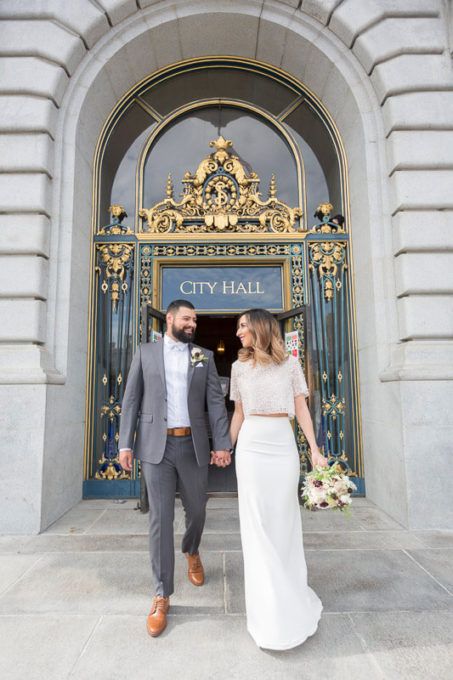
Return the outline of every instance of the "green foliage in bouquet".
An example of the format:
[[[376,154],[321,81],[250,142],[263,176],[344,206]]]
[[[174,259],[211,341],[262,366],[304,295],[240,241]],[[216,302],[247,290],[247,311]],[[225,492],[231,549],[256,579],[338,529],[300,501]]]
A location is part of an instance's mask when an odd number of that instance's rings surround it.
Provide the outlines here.
[[[343,473],[339,465],[333,465],[330,467],[314,467],[312,471],[306,475],[302,489],[301,494],[304,507],[311,510],[315,510],[336,509],[344,512],[348,512],[352,501],[351,494],[357,488],[347,475]]]

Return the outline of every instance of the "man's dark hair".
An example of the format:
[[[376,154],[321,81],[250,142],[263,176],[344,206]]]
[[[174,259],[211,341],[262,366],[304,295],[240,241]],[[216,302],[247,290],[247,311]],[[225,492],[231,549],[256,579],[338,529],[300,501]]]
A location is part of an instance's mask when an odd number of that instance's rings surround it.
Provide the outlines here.
[[[182,299],[176,299],[178,300],[173,300],[168,306],[166,311],[167,315],[169,313],[175,314],[181,307],[186,307],[190,309],[195,310],[195,308],[193,304],[189,301]]]

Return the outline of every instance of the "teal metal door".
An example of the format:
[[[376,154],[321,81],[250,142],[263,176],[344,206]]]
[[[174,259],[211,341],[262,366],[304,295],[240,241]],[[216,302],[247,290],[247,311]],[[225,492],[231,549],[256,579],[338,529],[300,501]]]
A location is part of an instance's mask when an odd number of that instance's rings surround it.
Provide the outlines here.
[[[148,304],[142,306],[138,327],[139,337],[133,334],[134,322],[133,290],[135,245],[128,239],[123,243],[118,243],[104,237],[101,243],[96,244],[97,265],[96,270],[98,299],[96,321],[96,335],[95,372],[93,382],[98,417],[92,420],[93,453],[99,453],[87,459],[83,493],[85,498],[100,497],[140,497],[140,510],[146,511],[146,498],[140,475],[140,467],[137,460],[131,473],[123,470],[118,461],[118,446],[122,399],[133,354],[139,342],[155,341],[162,335],[165,315]],[[116,219],[112,225],[116,233],[119,223]],[[114,237],[116,241],[118,237],[117,232]]]

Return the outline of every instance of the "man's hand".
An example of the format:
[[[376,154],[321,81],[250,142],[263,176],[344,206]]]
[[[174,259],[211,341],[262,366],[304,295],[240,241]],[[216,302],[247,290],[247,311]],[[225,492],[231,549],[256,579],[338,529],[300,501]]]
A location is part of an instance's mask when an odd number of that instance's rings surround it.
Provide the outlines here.
[[[126,471],[130,472],[132,470],[133,454],[132,449],[125,449],[119,452],[119,462],[122,468]]]
[[[211,451],[211,459],[210,464],[214,464],[220,467],[227,467],[231,462],[231,455],[230,451],[226,450],[221,450],[219,451]]]

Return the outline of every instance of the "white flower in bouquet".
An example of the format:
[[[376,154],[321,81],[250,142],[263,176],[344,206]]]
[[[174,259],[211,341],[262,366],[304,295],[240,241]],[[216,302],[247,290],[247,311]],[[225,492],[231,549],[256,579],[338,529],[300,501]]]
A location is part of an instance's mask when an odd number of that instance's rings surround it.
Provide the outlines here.
[[[333,484],[333,488],[334,492],[340,496],[344,495],[344,494],[348,493],[348,478],[344,478],[338,477],[334,479]]]
[[[332,508],[344,511],[348,509],[352,502],[351,495],[357,488],[347,475],[343,474],[340,467],[334,464],[330,467],[316,467],[306,476],[302,490],[302,499],[305,507],[312,510],[325,509]]]

